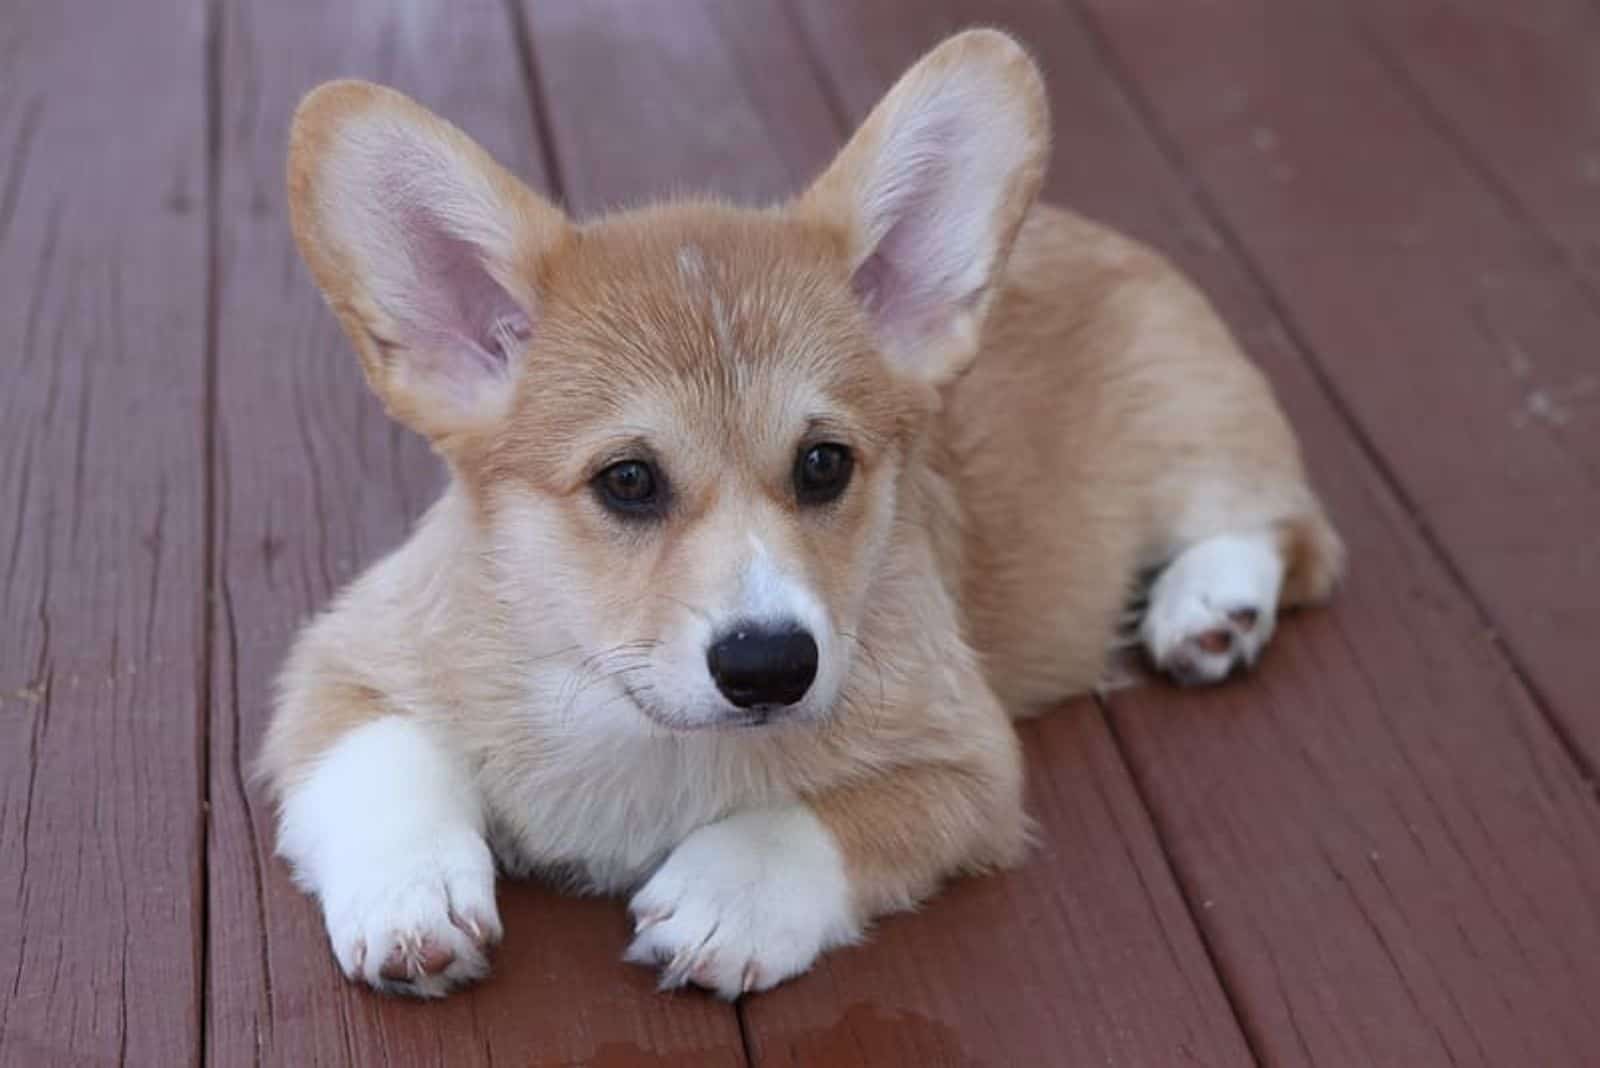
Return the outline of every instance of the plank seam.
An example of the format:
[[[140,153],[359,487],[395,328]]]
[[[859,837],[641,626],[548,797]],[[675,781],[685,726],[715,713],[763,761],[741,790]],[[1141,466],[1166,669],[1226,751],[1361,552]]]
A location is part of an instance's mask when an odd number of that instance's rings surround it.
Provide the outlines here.
[[[204,1064],[209,1054],[210,954],[210,765],[213,671],[216,496],[216,435],[218,427],[218,355],[220,287],[220,202],[222,146],[221,116],[223,0],[208,0],[205,7],[204,66],[206,168],[204,322],[201,502],[204,525],[201,595],[201,635],[197,671],[197,773],[199,777],[199,884],[197,956],[197,1045],[195,1063]]]
[[[818,51],[816,43],[804,20],[795,8],[795,0],[783,0],[779,6],[799,47],[799,52],[816,82],[821,96],[839,137],[847,137],[852,131],[852,116],[843,99],[840,88],[831,76]]]
[[[515,45],[515,49],[534,126],[534,135],[541,165],[551,198],[564,208],[566,200],[565,185],[544,89],[534,51],[531,27],[521,0],[503,0]]]
[[[0,243],[4,242],[19,200],[30,156],[32,142],[40,126],[44,103],[42,94],[35,94],[29,101],[25,109],[18,133],[10,149],[11,160],[0,186]]]
[[[232,714],[232,733],[234,745],[232,760],[233,781],[244,817],[244,826],[250,845],[249,855],[258,930],[261,979],[266,1009],[264,1017],[266,1035],[255,1035],[255,1063],[259,1064],[262,1045],[270,1046],[273,1040],[273,1027],[277,1012],[272,976],[266,894],[263,876],[263,852],[243,771],[241,706],[238,679],[238,630],[230,584],[220,574],[217,593],[226,630],[228,651],[228,699]],[[228,539],[225,529],[218,538],[223,550],[218,555],[225,555]],[[226,523],[226,518],[219,515],[218,525]]]
[[[754,1050],[754,1041],[752,1031],[747,1019],[746,999],[742,998],[734,1003],[735,1015],[739,1033],[741,1052],[746,1066],[753,1066],[757,1063]]]
[[[1129,748],[1105,697],[1095,693],[1093,700],[1112,740],[1113,746],[1152,828],[1152,832],[1161,848],[1162,860],[1179,893],[1184,908],[1238,1030],[1253,1062],[1258,1066],[1268,1063],[1239,1001],[1193,897],[1172,854],[1169,837],[1160,814],[1151,802],[1150,793],[1141,770],[1130,757]]]
[[[1215,231],[1285,334],[1294,350],[1372,468],[1384,490],[1390,494],[1484,629],[1500,660],[1535,708],[1584,782],[1596,786],[1597,768],[1555,713],[1550,700],[1526,666],[1499,634],[1492,615],[1465,573],[1345,399],[1282,298],[1203,183],[1186,169],[1184,154],[1162,122],[1153,103],[1139,90],[1136,79],[1115,53],[1095,17],[1077,0],[1061,0],[1064,9],[1078,21],[1120,94],[1144,126],[1154,146],[1177,174],[1184,177],[1192,200],[1204,221]]]

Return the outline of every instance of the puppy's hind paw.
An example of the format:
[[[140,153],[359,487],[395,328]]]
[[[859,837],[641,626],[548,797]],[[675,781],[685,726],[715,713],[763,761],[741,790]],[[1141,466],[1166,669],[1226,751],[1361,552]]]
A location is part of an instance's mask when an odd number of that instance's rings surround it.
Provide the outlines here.
[[[1238,668],[1253,666],[1273,631],[1284,566],[1275,538],[1268,532],[1219,536],[1199,542],[1184,551],[1157,577],[1150,591],[1149,604],[1140,625],[1140,638],[1154,665],[1182,685],[1202,685],[1220,682]]]

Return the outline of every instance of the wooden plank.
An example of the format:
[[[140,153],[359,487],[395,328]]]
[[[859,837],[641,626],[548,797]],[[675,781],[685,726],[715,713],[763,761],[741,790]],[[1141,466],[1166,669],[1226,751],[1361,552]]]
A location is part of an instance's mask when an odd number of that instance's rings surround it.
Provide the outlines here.
[[[1284,311],[1286,324],[1316,356],[1319,375],[1325,378],[1470,588],[1544,703],[1594,767],[1600,760],[1600,718],[1594,717],[1593,605],[1600,596],[1600,374],[1595,358],[1600,312],[1588,291],[1482,180],[1356,37],[1344,12],[1316,2],[1244,2],[1218,8],[1093,1],[1086,4],[1187,166]]]
[[[567,0],[554,3],[525,3],[562,180],[570,208],[584,215],[681,193],[723,195],[741,202],[761,202],[791,193],[825,164],[836,146],[835,125],[817,93],[815,80],[777,8],[762,6],[760,15],[743,11],[739,5],[708,0],[648,9],[624,0]]]
[[[434,1004],[385,999],[346,983],[335,968],[315,905],[291,885],[284,863],[272,855],[272,814],[245,778],[269,710],[270,683],[295,629],[339,585],[397,541],[442,485],[442,474],[422,443],[388,423],[361,383],[356,361],[295,255],[283,209],[283,157],[288,119],[301,93],[326,77],[363,76],[398,86],[463,126],[509,166],[544,185],[513,18],[494,0],[441,0],[397,6],[376,0],[341,4],[239,1],[226,9],[222,74],[221,273],[215,670],[214,683],[210,1026],[213,1063],[319,1064],[659,1063],[732,1064],[743,1062],[734,1010],[708,999],[659,997],[651,977],[620,962],[629,929],[615,903],[570,900],[526,884],[502,884],[499,897],[508,932],[487,983]]]
[[[1249,1056],[1098,708],[1086,704],[1028,729],[1032,811],[1042,824],[1039,854],[1017,874],[961,883],[916,916],[890,918],[862,946],[827,957],[814,973],[741,1005],[751,1051],[761,1063],[825,1064],[1074,1063],[1248,1063]],[[652,189],[710,187],[759,201],[796,190],[827,161],[843,133],[816,81],[800,40],[776,5],[712,1],[657,9],[617,2],[527,6],[548,98],[569,200],[581,210],[646,196]],[[832,11],[842,35],[856,5]],[[660,101],[673,95],[696,104],[682,111]],[[898,60],[874,84],[879,91],[902,65]],[[584,91],[603,72],[608,91]],[[745,89],[756,70],[761,91]]]
[[[977,19],[1014,30],[1035,49],[1049,76],[1058,137],[1050,194],[1139,233],[1167,250],[1211,292],[1279,388],[1353,551],[1353,580],[1331,609],[1288,619],[1258,676],[1207,694],[1190,695],[1159,688],[1113,695],[1113,719],[1258,1058],[1274,1064],[1587,1063],[1600,1045],[1588,1004],[1600,961],[1600,823],[1590,790],[1482,629],[1472,608],[1361,449],[1264,294],[1190,196],[1190,176],[1175,169],[1070,6],[1029,0],[948,3],[927,21],[928,37]],[[849,110],[862,110],[904,58],[848,17],[896,24],[889,5],[813,3],[805,20]],[[1171,34],[1181,67],[1211,49],[1206,25],[1170,25],[1182,5],[1136,6],[1151,33]],[[1306,223],[1276,234],[1284,245],[1309,249],[1318,237]],[[1189,96],[1214,103],[1220,93],[1200,85]]]
[[[202,648],[205,539],[203,452],[206,311],[204,25],[199,8],[169,3],[131,7],[37,1],[8,5],[0,35],[0,365],[0,1064],[122,1063],[180,1065],[197,1060],[200,1037]]]
[[[1511,5],[1477,0],[1345,0],[1356,14],[1358,32],[1425,120],[1477,170],[1485,185],[1499,197],[1507,213],[1549,239],[1587,280],[1592,298],[1600,294],[1600,97],[1600,8],[1590,0],[1539,0]]]

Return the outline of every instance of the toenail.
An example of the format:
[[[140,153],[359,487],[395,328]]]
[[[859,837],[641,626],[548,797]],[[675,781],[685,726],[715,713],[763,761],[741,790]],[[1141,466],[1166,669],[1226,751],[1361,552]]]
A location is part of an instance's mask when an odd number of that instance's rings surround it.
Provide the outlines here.
[[[690,974],[691,981],[697,985],[704,987],[711,987],[715,985],[715,970],[717,961],[715,955],[708,955],[700,960],[693,968]]]
[[[448,914],[452,925],[467,935],[481,948],[487,947],[490,940],[487,934],[486,926],[477,916],[470,913],[464,916],[459,914],[452,908]]]
[[[392,981],[407,981],[411,979],[411,971],[403,949],[397,948],[386,958],[379,972],[381,978]]]

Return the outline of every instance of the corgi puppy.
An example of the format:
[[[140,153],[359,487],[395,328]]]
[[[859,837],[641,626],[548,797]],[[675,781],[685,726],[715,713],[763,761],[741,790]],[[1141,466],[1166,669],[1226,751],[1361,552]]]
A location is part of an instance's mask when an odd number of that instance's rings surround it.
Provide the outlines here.
[[[386,991],[433,997],[481,975],[500,932],[495,873],[553,877],[580,891],[630,894],[635,933],[625,959],[731,998],[804,972],[824,950],[858,939],[871,919],[915,905],[949,877],[1018,863],[1027,837],[1018,739],[1010,721],[1097,685],[1133,592],[1148,581],[1137,637],[1155,666],[1186,683],[1214,683],[1259,656],[1281,608],[1325,598],[1341,568],[1341,546],[1306,479],[1296,442],[1267,384],[1202,297],[1157,255],[1086,220],[1035,204],[1049,145],[1046,98],[1036,66],[1009,36],[981,29],[950,38],[905,74],[808,191],[765,211],[690,199],[577,223],[522,184],[459,131],[388,88],[338,81],[311,92],[295,115],[287,175],[297,245],[391,415],[428,439],[449,468],[450,485],[405,543],[357,580],[298,637],[285,668],[261,763],[279,810],[278,849],[322,907],[333,952],[347,976]]]

